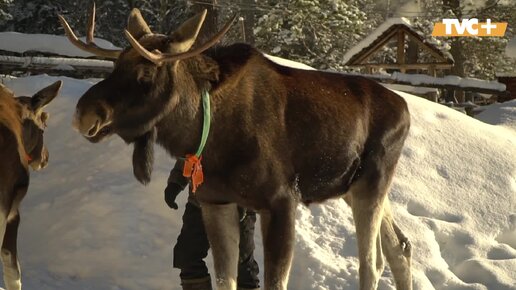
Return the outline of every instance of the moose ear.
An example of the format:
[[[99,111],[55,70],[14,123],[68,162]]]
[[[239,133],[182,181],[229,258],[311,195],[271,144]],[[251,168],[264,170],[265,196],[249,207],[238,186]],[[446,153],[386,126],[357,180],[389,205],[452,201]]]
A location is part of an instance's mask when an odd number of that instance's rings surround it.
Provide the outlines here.
[[[62,81],[60,80],[42,89],[32,96],[31,101],[31,106],[33,111],[36,111],[43,108],[44,107],[54,99],[57,95],[62,85]]]
[[[207,12],[206,8],[203,11],[199,13],[192,17],[182,24],[179,28],[172,32],[170,36],[173,41],[171,42],[169,52],[175,54],[176,54],[188,51],[194,43],[205,19]]]
[[[135,39],[139,39],[140,38],[144,35],[152,33],[149,27],[143,18],[139,9],[135,8],[134,7],[131,12],[128,19],[127,29]]]

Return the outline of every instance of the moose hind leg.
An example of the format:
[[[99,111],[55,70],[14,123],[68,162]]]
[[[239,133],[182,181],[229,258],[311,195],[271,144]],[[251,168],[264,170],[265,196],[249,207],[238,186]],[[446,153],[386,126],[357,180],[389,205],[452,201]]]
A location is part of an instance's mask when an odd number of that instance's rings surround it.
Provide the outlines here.
[[[239,226],[239,218],[236,204],[216,205],[203,203],[201,206],[204,223],[209,242],[211,247],[215,270],[216,290],[236,290],[237,284],[237,275],[239,252],[239,241],[240,237]]]
[[[10,218],[7,222],[4,235],[3,240],[1,251],[1,257],[3,265],[4,280],[5,286],[8,290],[21,290],[21,272],[17,256],[17,235],[20,218],[19,214],[17,211],[16,214]]]
[[[384,217],[382,221],[381,230],[382,248],[389,264],[398,290],[412,290],[411,265],[411,245],[406,237],[394,221],[391,212],[389,201],[385,201],[384,213]]]
[[[384,270],[385,266],[385,262],[383,253],[382,248],[382,242],[381,229],[380,227],[380,231],[377,235],[376,248],[376,269],[378,276],[381,276]]]
[[[270,210],[264,210],[260,212],[262,231],[262,236],[264,248],[264,285],[266,290],[286,290],[293,257],[293,253],[295,238],[295,217],[296,205],[295,201],[288,198],[277,200]]]
[[[382,206],[385,195],[378,192],[374,193],[363,191],[370,186],[358,185],[353,187],[351,192],[353,196],[351,205],[356,229],[358,247],[359,263],[360,290],[373,290],[377,288],[380,273],[378,273],[379,268],[383,269],[383,262],[377,261],[383,257],[376,257],[382,252],[376,243],[380,241],[379,234],[382,216]]]
[[[382,244],[382,237],[381,233],[378,233],[377,237],[376,246],[376,270],[379,276],[383,273],[385,265],[385,261],[383,257]],[[349,206],[352,207],[352,195],[350,194],[346,194],[345,196],[344,194],[344,199]]]

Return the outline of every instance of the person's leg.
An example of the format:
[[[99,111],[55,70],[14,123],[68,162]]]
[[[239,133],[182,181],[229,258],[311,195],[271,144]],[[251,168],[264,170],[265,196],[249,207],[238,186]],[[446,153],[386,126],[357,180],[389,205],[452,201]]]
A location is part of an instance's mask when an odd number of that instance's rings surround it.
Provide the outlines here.
[[[238,289],[258,289],[260,286],[260,282],[258,277],[259,269],[257,262],[255,261],[253,253],[255,248],[254,241],[254,234],[256,218],[256,212],[248,210],[244,218],[240,223],[239,263],[238,268],[238,277],[237,279]]]
[[[188,287],[188,289],[199,289],[206,290],[211,289],[211,281],[207,266],[204,261],[208,253],[209,245],[202,219],[201,208],[189,202],[185,206],[185,211],[183,215],[183,225],[174,249],[173,267],[181,270],[180,277],[182,281],[183,288],[186,289],[185,286],[194,284],[199,285],[204,285],[203,288]]]

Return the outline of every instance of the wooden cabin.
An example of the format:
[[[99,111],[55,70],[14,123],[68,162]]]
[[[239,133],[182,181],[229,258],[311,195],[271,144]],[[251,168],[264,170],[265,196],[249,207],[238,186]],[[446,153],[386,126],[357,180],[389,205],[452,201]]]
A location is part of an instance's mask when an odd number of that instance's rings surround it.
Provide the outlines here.
[[[438,41],[431,36],[426,37],[421,33],[415,30],[406,18],[390,18],[371,33],[345,54],[344,59],[346,65],[352,67],[358,67],[364,69],[366,73],[372,74],[381,70],[388,71],[410,72],[419,73],[423,72],[432,76],[436,76],[438,70],[450,69],[454,63],[453,59],[450,53],[438,46]],[[386,48],[394,48],[395,52],[394,59],[375,59],[375,55],[377,55]]]

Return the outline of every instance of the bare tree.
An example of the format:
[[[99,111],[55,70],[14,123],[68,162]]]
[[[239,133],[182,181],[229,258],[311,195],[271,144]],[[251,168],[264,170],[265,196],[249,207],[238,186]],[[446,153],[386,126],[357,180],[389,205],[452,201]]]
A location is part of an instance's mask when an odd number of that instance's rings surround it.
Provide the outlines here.
[[[242,13],[244,28],[243,30],[245,38],[244,41],[250,44],[254,46],[255,42],[254,31],[254,27],[256,23],[256,14],[257,10],[256,8],[257,0],[242,0]]]
[[[219,10],[218,7],[217,0],[189,0],[192,5],[191,9],[195,13],[200,12],[207,8],[207,14],[206,19],[203,25],[199,34],[199,40],[206,39],[218,32],[218,14]]]

